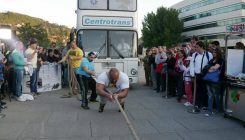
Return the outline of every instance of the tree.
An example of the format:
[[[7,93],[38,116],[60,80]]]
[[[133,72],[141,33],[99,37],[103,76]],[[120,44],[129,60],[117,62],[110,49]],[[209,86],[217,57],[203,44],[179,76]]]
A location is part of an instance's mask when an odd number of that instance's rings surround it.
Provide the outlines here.
[[[142,33],[142,37],[144,44],[144,46],[148,47],[157,46],[162,45],[160,46],[165,46],[170,47],[179,43],[183,40],[181,35],[183,28],[183,23],[178,17],[179,14],[177,10],[173,9],[168,9],[163,7],[159,7],[161,8],[158,8],[156,13],[151,12],[146,15],[142,24],[143,24]]]
[[[27,44],[29,42],[30,38],[36,38],[38,40],[38,44],[43,47],[48,47],[50,43],[48,37],[47,31],[41,26],[43,25],[39,25],[31,26],[30,23],[27,23],[22,26],[17,28],[17,32],[20,34],[17,35],[24,44]]]

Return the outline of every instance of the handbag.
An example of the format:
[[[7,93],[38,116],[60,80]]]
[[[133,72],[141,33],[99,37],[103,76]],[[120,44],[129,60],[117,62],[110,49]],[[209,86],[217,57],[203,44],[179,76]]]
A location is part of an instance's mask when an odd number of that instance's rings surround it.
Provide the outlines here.
[[[221,70],[217,70],[213,72],[207,72],[203,78],[203,80],[215,83],[218,83],[220,79],[220,75],[223,64],[223,62],[220,69]]]
[[[208,72],[203,78],[203,80],[215,83],[218,83],[219,82],[220,72],[219,70],[212,72]]]

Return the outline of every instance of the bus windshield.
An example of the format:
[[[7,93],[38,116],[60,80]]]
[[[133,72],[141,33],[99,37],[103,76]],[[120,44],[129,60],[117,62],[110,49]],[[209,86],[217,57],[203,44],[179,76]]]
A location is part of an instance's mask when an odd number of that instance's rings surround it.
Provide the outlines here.
[[[90,52],[94,52],[97,54],[98,58],[108,58],[108,57],[116,59],[121,58],[125,58],[136,57],[137,55],[137,33],[133,31],[116,31],[96,30],[81,30],[78,35],[80,36],[78,38],[79,46],[83,46],[82,47],[85,53],[86,54]]]

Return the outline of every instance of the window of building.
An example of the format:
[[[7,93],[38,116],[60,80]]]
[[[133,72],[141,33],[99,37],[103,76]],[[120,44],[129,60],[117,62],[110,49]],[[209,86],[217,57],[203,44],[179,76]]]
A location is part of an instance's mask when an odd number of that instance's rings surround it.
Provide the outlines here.
[[[184,30],[182,31],[186,32],[198,30],[203,29],[216,27],[220,26],[224,26],[236,24],[240,23],[245,22],[245,18],[237,18],[235,19],[229,19],[215,22],[209,23],[204,24],[190,27],[184,28]]]
[[[222,1],[225,1],[223,0],[203,0],[199,2],[193,4],[179,9],[180,11],[180,13],[186,12],[191,10],[206,6],[212,4]]]
[[[217,15],[220,14],[227,13],[243,9],[245,9],[245,4],[243,3],[238,3],[240,4],[236,4],[229,6],[223,7],[212,10],[197,14],[183,18],[182,20],[185,22],[197,19],[206,17],[211,16]],[[191,17],[196,17],[194,18],[189,18]]]

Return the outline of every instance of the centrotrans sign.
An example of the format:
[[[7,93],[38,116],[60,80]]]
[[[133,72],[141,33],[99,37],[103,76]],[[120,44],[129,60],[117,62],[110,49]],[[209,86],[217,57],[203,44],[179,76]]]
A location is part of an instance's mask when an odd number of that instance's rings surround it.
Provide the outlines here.
[[[95,16],[97,17],[93,16],[83,16],[82,20],[83,20],[82,24],[84,25],[82,26],[107,26],[124,27],[133,27],[133,18],[129,17],[104,17],[100,16],[102,17]]]
[[[245,32],[245,23],[242,24],[230,25],[229,25],[225,28],[227,28],[226,31],[230,33],[238,33]]]

